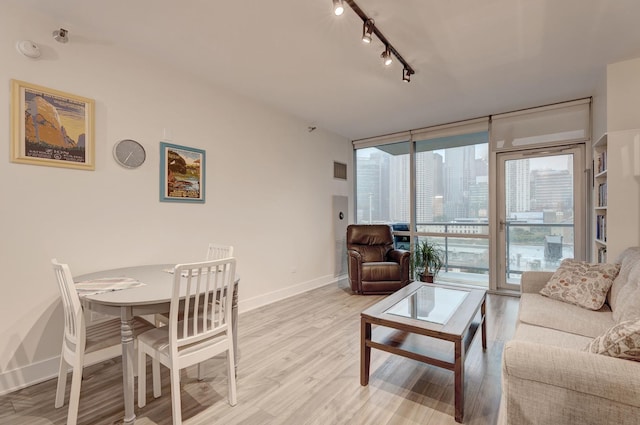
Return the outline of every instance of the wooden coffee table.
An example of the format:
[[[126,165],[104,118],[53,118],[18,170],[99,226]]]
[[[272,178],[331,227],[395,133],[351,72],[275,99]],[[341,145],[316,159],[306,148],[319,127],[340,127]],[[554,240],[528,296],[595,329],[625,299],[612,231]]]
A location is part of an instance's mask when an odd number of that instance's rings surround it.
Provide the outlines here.
[[[482,289],[467,289],[420,282],[413,282],[367,309],[361,313],[361,385],[368,385],[369,377],[371,348],[377,349],[454,371],[455,387],[455,420],[462,423],[464,406],[464,366],[465,354],[479,329],[481,329],[483,351],[486,350],[486,328],[485,315],[486,291]]]

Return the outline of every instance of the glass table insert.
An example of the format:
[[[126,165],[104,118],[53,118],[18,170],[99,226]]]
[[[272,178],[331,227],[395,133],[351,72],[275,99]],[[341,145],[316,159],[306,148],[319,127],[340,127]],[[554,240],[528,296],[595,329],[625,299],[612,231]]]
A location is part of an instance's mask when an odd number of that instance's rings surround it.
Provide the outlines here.
[[[386,313],[420,320],[438,324],[445,324],[468,295],[469,291],[452,289],[434,286],[429,286],[423,285],[417,290],[398,302],[386,311]]]

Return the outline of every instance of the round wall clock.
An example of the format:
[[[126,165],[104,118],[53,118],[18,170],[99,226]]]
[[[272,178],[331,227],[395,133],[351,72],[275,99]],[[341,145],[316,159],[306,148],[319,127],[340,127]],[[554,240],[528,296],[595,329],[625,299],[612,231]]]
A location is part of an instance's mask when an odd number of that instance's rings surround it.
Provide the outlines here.
[[[136,168],[142,165],[146,158],[146,153],[144,148],[141,144],[134,140],[129,139],[125,139],[115,143],[113,153],[117,163],[126,168]]]

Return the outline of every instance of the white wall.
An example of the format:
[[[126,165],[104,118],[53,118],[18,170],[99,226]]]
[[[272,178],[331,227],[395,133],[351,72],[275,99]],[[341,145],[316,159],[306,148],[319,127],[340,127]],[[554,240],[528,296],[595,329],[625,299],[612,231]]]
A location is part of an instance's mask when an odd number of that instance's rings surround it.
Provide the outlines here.
[[[352,149],[348,140],[320,129],[308,133],[306,122],[216,87],[208,86],[174,70],[88,38],[73,40],[65,45],[54,42],[50,33],[60,25],[44,16],[13,6],[3,6],[0,22],[0,114],[4,145],[0,152],[0,179],[4,184],[0,204],[1,264],[0,333],[0,392],[54,375],[62,331],[61,307],[49,260],[53,257],[69,264],[74,274],[138,264],[179,262],[203,258],[208,241],[234,245],[241,277],[240,312],[313,287],[334,282],[334,245],[331,204],[333,195],[352,196]],[[12,78],[96,99],[96,171],[84,171],[10,163],[9,89]],[[159,142],[165,128],[171,130],[173,143],[205,149],[207,156],[205,205],[159,203]],[[147,162],[137,170],[124,170],[112,160],[113,143],[125,137],[139,140],[147,150]],[[15,41],[29,38],[40,45],[44,55],[36,61],[17,54]],[[349,182],[333,180],[333,160],[348,163]]]
[[[613,260],[627,247],[640,245],[640,58],[608,65],[607,70],[607,122],[608,144],[608,167],[607,252],[608,259]]]
[[[603,75],[602,79],[599,80],[592,97],[592,103],[591,107],[592,115],[592,135],[591,133],[592,142],[596,142],[607,130],[607,86],[606,75]]]
[[[609,133],[622,130],[626,130],[640,128],[640,58],[607,65],[607,130]]]

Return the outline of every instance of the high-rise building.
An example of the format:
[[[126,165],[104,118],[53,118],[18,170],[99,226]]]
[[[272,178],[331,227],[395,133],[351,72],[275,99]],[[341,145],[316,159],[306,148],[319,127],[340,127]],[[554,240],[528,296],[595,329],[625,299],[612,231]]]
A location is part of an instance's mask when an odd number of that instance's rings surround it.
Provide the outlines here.
[[[445,191],[444,196],[445,210],[445,214],[447,221],[453,220],[469,216],[469,189],[471,185],[475,183],[475,146],[471,145],[447,149],[444,165],[445,177]]]
[[[532,200],[531,211],[537,211],[552,210],[556,212],[570,213],[573,208],[573,179],[569,170],[535,170],[531,172],[531,190]]]
[[[443,156],[432,151],[425,151],[416,154],[416,218],[418,224],[432,222],[438,218],[437,209],[434,201],[437,196],[442,196],[443,192],[443,180],[442,176],[443,164]]]
[[[390,159],[390,168],[389,185],[391,189],[389,192],[389,216],[387,221],[395,223],[408,223],[410,219],[410,170],[409,155],[393,155]]]
[[[357,210],[356,215],[358,222],[371,223],[376,222],[387,221],[389,217],[389,177],[396,172],[391,169],[388,155],[375,149],[368,149],[367,152],[362,152],[358,158],[357,177]]]
[[[516,160],[509,160],[505,162],[506,208],[507,218],[515,213],[530,211],[530,161],[527,159],[520,159]]]

